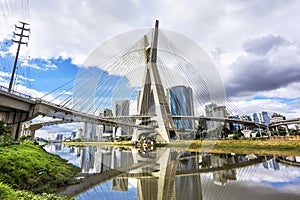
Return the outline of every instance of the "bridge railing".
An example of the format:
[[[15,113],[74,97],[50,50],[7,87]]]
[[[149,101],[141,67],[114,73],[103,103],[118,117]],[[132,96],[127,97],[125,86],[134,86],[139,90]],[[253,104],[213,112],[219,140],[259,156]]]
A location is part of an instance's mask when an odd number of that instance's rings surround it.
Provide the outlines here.
[[[13,90],[11,90],[10,94],[12,94],[16,96],[24,98],[29,100],[36,101],[36,98],[32,97],[32,96],[21,93]],[[0,90],[8,93],[8,88],[5,87],[0,85]]]

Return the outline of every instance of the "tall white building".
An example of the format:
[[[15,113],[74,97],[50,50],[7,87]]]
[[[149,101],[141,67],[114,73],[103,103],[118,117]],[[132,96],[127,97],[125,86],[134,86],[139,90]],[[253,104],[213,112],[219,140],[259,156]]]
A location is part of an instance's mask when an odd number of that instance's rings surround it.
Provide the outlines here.
[[[120,101],[115,101],[114,108],[114,114],[116,117],[121,116],[129,116],[130,101],[128,100],[118,100]],[[115,130],[116,136],[127,135],[132,135],[133,131],[133,129],[129,127],[115,127]],[[125,123],[133,123],[135,122],[130,122],[130,119],[119,119],[118,121]]]
[[[99,132],[101,136],[114,136],[114,134],[113,127],[111,126],[105,125],[101,125],[99,128]],[[111,109],[103,109],[105,110],[101,110],[99,114],[99,117],[113,117],[113,113]]]
[[[214,103],[210,103],[210,104],[205,105],[205,109],[206,117],[221,118],[223,118],[227,117],[226,106],[218,106],[218,105]],[[222,130],[224,123],[225,122],[213,121],[207,121],[207,128],[208,132],[210,130],[218,129]],[[217,135],[219,134],[218,132]]]

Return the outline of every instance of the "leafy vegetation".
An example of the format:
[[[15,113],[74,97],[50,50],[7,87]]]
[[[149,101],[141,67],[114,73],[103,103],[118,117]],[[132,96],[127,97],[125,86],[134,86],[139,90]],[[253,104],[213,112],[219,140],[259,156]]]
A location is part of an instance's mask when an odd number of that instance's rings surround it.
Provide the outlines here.
[[[200,124],[197,126],[196,139],[204,139],[206,135],[206,133],[205,129],[202,124]]]
[[[40,147],[38,146],[27,144],[23,144],[19,145],[9,145],[11,146],[0,147],[0,182],[10,185],[13,189],[26,190],[31,191],[35,193],[50,193],[54,192],[57,188],[66,185],[71,184],[76,181],[72,179],[79,171],[79,168],[65,162],[65,160],[56,155],[49,154]]]
[[[23,191],[16,191],[7,185],[0,182],[0,199],[3,200],[21,200],[19,199],[28,200],[66,200],[69,198],[55,196],[54,194],[49,194],[45,193],[38,195],[31,192]]]
[[[0,121],[0,147],[3,146],[7,146],[13,144],[14,142],[13,138],[11,136],[11,132],[9,128],[5,126],[4,122],[2,121]]]

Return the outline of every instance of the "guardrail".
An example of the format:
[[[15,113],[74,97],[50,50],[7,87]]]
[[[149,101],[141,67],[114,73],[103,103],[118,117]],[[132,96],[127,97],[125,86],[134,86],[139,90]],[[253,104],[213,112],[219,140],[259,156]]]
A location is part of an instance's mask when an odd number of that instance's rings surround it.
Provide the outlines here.
[[[29,100],[36,101],[36,98],[32,97],[32,96],[21,93],[13,90],[10,90],[12,91],[8,94],[10,94],[20,97],[24,98]],[[5,86],[0,86],[0,90],[8,93],[8,89],[9,88],[3,87]]]
[[[54,106],[63,108],[67,108],[66,107],[62,107],[61,105],[50,102],[40,98],[33,97],[29,95],[22,93],[12,90],[11,91],[9,94],[8,90],[9,89],[5,87],[0,85],[0,90],[8,93],[8,94],[23,98],[28,100],[35,101],[37,103],[43,103]],[[68,107],[67,109],[69,109]]]

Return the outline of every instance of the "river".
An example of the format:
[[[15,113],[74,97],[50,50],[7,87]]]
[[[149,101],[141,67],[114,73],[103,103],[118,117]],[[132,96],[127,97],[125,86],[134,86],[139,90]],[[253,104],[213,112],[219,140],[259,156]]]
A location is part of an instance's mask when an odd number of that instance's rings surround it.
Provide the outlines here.
[[[74,196],[77,200],[94,199],[132,199],[155,200],[182,199],[186,200],[195,199],[199,200],[210,199],[231,199],[247,200],[249,199],[262,200],[270,199],[274,200],[289,199],[300,199],[300,156],[294,156],[258,155],[250,154],[246,155],[228,154],[215,154],[200,152],[189,152],[182,150],[166,148],[160,148],[143,150],[133,148],[109,146],[101,146],[69,147],[62,144],[52,144],[44,147],[46,151],[58,155],[67,160],[74,165],[80,167],[82,172],[80,175],[82,182],[78,185],[70,186],[64,189],[61,194],[70,196]]]

